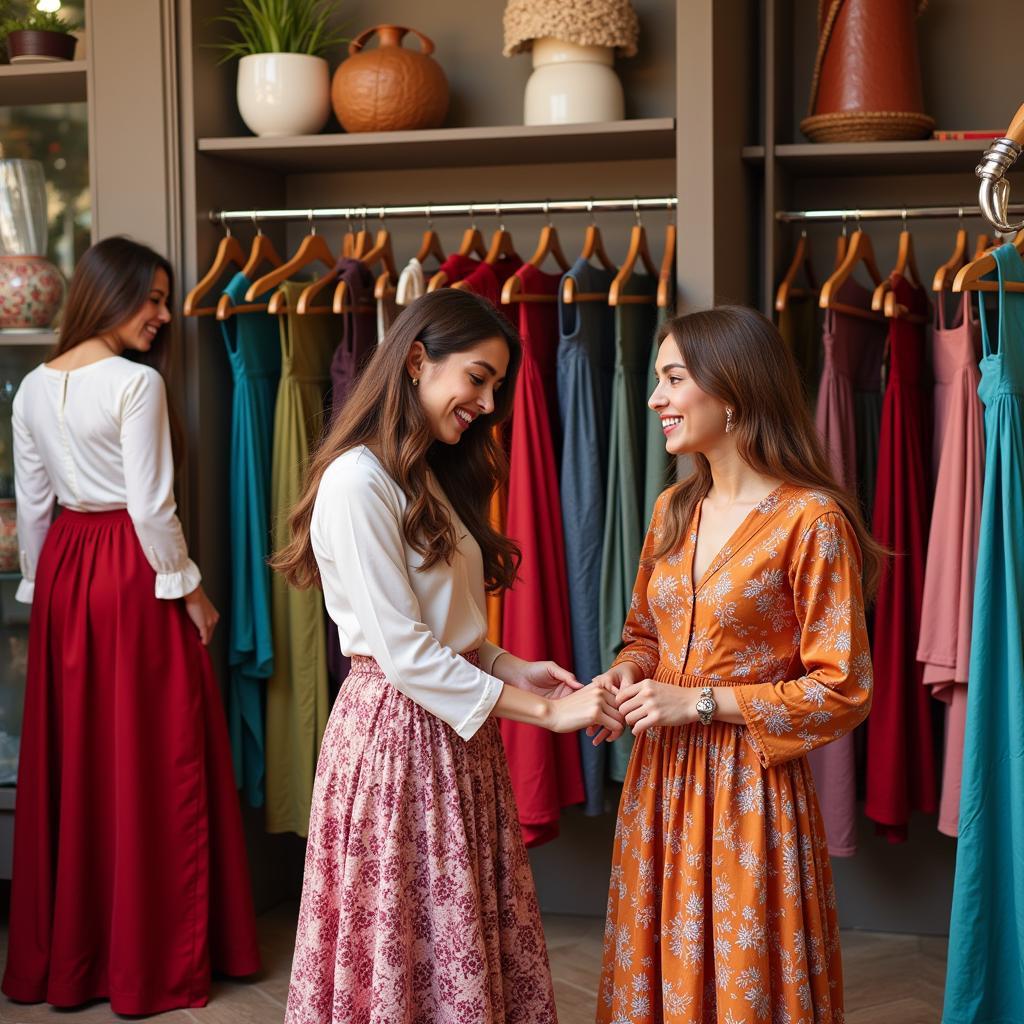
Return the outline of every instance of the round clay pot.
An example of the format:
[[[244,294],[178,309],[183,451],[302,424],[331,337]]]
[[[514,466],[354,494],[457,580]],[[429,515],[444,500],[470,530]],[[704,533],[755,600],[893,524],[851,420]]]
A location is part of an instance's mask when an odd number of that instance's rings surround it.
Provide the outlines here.
[[[327,61],[317,56],[289,53],[265,53],[245,56],[239,60],[236,94],[238,109],[245,124],[254,134],[264,137],[281,137],[317,133],[323,128],[329,113],[329,71]]]
[[[57,267],[42,257],[36,256],[0,256],[0,328],[44,328],[50,326],[61,306],[64,294],[64,279]]]
[[[439,127],[444,120],[449,100],[448,82],[440,65],[431,58],[435,46],[430,39],[414,29],[391,25],[380,25],[365,31],[350,44],[348,58],[337,68],[332,82],[331,99],[338,120],[347,132],[394,131]],[[406,49],[401,44],[403,37],[410,32],[419,39],[422,52]],[[375,33],[379,35],[379,48],[365,51],[364,46]]]
[[[69,33],[34,30],[18,30],[9,33],[7,40],[9,59],[12,64],[25,63],[36,63],[74,60],[77,39]]]

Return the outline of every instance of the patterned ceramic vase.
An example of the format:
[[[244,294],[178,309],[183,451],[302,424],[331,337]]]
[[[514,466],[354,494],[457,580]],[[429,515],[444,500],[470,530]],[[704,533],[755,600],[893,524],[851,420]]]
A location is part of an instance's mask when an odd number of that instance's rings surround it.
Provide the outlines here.
[[[44,328],[50,326],[61,306],[64,294],[64,280],[58,268],[41,256],[0,256],[0,328]]]

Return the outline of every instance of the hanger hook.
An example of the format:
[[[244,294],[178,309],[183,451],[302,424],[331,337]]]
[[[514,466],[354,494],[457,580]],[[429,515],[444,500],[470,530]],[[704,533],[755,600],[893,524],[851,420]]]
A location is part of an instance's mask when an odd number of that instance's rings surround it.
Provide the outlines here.
[[[675,205],[671,198],[666,198],[666,209],[669,213],[670,217],[669,223],[674,225],[676,220],[675,211]]]
[[[475,230],[477,227],[475,220],[475,214],[474,203],[468,203],[469,214],[471,222],[471,228]]]
[[[637,225],[642,227],[642,221],[639,206],[639,199],[635,195],[633,202],[633,209]]]
[[[594,212],[594,200],[592,196],[588,201],[586,209],[592,223],[596,225],[596,218]]]
[[[854,211],[854,215],[856,224],[856,230],[859,231],[861,230],[861,212],[858,208],[858,210]]]
[[[963,220],[964,214],[963,208],[961,205],[958,209],[958,220],[961,221]]]
[[[550,215],[550,200],[545,199],[543,206],[543,211],[547,222],[547,226],[551,227],[553,226]]]
[[[805,226],[801,228],[801,237],[805,239],[807,238],[807,231],[806,226]]]
[[[505,227],[503,219],[503,214],[501,201],[499,200],[494,204],[499,222],[499,231],[505,231]]]
[[[257,236],[262,235],[262,230],[257,218],[256,211],[254,210],[250,213],[253,226],[256,232]]]
[[[223,219],[223,214],[222,216],[221,222],[225,232],[227,238],[232,236],[230,225],[227,220]]]
[[[907,229],[907,208],[903,207],[901,212],[902,226],[902,230],[905,232]]]
[[[311,207],[308,211],[308,217],[309,233],[312,235],[316,234],[316,227],[314,221],[314,212]]]
[[[428,202],[425,206],[425,214],[428,227],[431,230],[433,230],[433,225],[431,215],[431,206]]]
[[[845,238],[848,236],[847,213],[844,211],[842,214],[842,225],[841,236]]]

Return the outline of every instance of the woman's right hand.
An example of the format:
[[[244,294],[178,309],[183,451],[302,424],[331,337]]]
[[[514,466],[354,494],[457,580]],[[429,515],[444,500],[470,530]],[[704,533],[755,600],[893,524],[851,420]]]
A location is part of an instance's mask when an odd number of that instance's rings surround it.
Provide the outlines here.
[[[596,746],[603,738],[615,739],[623,732],[624,722],[616,706],[614,693],[603,686],[590,684],[551,703],[549,728],[556,733],[566,733],[584,729],[600,731],[600,736],[593,741]]]
[[[610,695],[611,702],[617,707],[617,692],[623,686],[638,682],[644,675],[635,663],[628,661],[623,661],[593,679],[589,686],[600,687],[606,690]],[[624,719],[620,717],[621,724],[618,733],[612,735],[607,728],[600,728],[595,725],[588,727],[587,735],[592,737],[592,741],[595,746],[606,740],[610,742],[618,737],[625,727]]]
[[[214,629],[219,619],[219,614],[200,585],[184,597],[187,614],[199,633],[202,645],[208,645],[213,634]]]

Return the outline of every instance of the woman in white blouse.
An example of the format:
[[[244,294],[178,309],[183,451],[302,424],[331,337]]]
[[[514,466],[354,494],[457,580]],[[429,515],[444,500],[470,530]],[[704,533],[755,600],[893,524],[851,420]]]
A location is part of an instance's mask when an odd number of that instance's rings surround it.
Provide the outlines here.
[[[290,517],[293,541],[274,561],[295,586],[320,585],[352,670],[334,706],[321,747],[313,798],[304,883],[286,1019],[289,1024],[367,1021],[555,1022],[555,1008],[543,934],[496,716],[567,732],[595,725],[622,731],[609,692],[580,685],[568,671],[550,662],[528,663],[488,642],[484,592],[513,584],[520,553],[487,520],[491,495],[507,476],[507,460],[493,428],[509,415],[522,350],[514,329],[488,302],[467,292],[445,289],[418,298],[402,312],[376,351],[311,464],[304,495]]]
[[[143,359],[166,360],[172,273],[166,259],[126,238],[109,238],[86,251],[71,280],[59,343],[53,357],[26,376],[13,402],[13,424],[18,528],[23,578],[16,597],[32,605],[26,691],[18,781],[8,957],[2,988],[14,1000],[68,1006],[106,997],[116,1013],[140,1015],[206,1004],[211,968],[238,976],[260,969],[241,821],[220,697],[205,648],[217,619],[186,546],[173,495],[174,448],[163,376]]]

